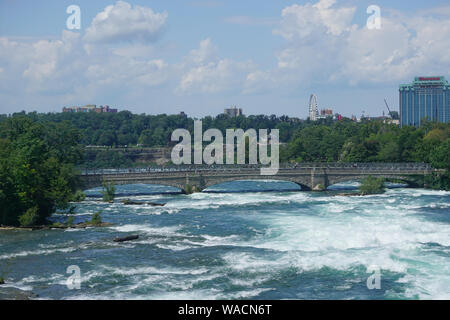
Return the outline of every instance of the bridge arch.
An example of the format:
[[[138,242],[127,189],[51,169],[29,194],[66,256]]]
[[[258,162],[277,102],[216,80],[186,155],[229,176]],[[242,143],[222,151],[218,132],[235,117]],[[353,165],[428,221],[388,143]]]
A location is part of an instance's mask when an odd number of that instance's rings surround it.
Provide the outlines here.
[[[293,180],[295,180],[296,179],[291,179],[284,177],[278,177],[274,176],[273,178],[269,178],[266,176],[256,176],[250,178],[244,177],[246,178],[233,177],[220,179],[220,181],[210,181],[206,182],[203,191],[209,191],[211,190],[206,190],[212,187],[220,186],[219,185],[231,182],[257,181],[260,181],[275,182],[273,181],[292,183],[301,188],[297,190],[292,189],[291,191],[302,191],[309,190],[309,188],[305,185],[303,185]]]
[[[360,182],[364,179],[368,177],[370,174],[365,174],[363,175],[357,175],[349,177],[350,176],[335,176],[337,177],[330,176],[328,177],[329,181],[327,188],[328,187],[340,183],[350,182],[354,182],[355,181]],[[384,178],[385,180],[389,182],[396,181],[400,181],[408,185],[409,186],[413,184],[411,177],[405,176],[401,176],[385,174],[378,174],[374,175],[371,175],[377,178],[380,177]]]
[[[102,187],[103,183],[103,181],[108,182],[113,182],[115,186],[122,185],[134,185],[138,184],[147,185],[152,186],[150,185],[156,186],[173,187],[178,189],[180,193],[186,193],[185,189],[185,185],[176,182],[166,181],[157,182],[153,181],[147,182],[144,181],[140,182],[133,182],[121,180],[107,179],[103,179],[105,180],[99,180],[95,182],[87,183],[83,183],[83,188],[85,191],[91,189],[95,188]]]

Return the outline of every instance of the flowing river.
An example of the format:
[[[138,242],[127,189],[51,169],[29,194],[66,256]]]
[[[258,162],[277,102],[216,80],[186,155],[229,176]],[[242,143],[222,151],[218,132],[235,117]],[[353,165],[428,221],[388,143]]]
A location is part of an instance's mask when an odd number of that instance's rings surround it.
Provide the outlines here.
[[[89,191],[90,197],[75,207],[75,222],[86,221],[97,211],[101,211],[103,221],[113,223],[111,227],[81,229],[28,231],[20,230],[0,230],[0,275],[4,273],[5,285],[31,291],[46,299],[450,299],[450,192],[419,189],[391,188],[385,194],[361,197],[337,196],[339,191],[315,192],[291,192],[286,189],[299,188],[290,183],[246,181],[224,184],[208,190],[216,192],[188,195],[152,194],[156,192],[171,192],[172,188],[157,186],[134,185],[117,187],[118,196],[114,204],[100,202],[98,189]],[[68,289],[67,280],[72,274],[67,272],[68,266],[78,266],[81,277],[81,289]],[[128,198],[134,201],[166,203],[164,207],[134,205],[126,206],[119,201]],[[368,290],[367,281],[374,271],[379,269],[380,289]],[[133,242],[115,243],[113,237],[137,234],[141,237]],[[269,192],[237,193],[225,193],[221,191],[265,190]],[[54,215],[53,221],[65,221],[65,215]]]

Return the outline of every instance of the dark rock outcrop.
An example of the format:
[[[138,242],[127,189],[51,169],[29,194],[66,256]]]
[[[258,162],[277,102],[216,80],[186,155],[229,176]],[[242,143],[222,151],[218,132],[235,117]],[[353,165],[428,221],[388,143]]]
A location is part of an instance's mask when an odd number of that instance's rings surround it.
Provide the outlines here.
[[[122,237],[118,237],[113,240],[115,242],[123,242],[135,240],[139,239],[139,235],[132,235],[130,236]]]

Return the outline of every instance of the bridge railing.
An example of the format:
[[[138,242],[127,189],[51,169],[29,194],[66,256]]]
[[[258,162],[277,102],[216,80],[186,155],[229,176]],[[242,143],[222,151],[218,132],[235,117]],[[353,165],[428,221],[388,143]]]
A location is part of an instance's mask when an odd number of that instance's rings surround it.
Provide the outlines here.
[[[81,175],[125,175],[134,174],[169,173],[192,172],[196,173],[207,172],[241,172],[258,170],[266,166],[258,165],[213,165],[209,166],[205,165],[182,165],[178,166],[167,166],[139,168],[117,169],[87,169],[81,170]],[[433,168],[428,164],[424,163],[339,163],[319,163],[306,162],[302,163],[296,163],[280,164],[280,171],[307,169],[327,169],[350,170],[364,170],[375,171],[379,170],[400,171],[407,171],[430,170]]]

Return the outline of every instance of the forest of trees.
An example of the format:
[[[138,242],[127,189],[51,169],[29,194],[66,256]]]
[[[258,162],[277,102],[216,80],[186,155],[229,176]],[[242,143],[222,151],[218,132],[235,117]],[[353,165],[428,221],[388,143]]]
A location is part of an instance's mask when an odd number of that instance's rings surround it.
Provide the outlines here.
[[[406,126],[401,128],[396,125],[383,123],[382,121],[368,121],[360,123],[345,120],[326,125],[314,124],[296,131],[291,140],[281,153],[281,159],[285,161],[294,160],[300,162],[305,161],[334,162],[422,162],[429,163],[436,168],[450,168],[450,124],[434,123],[429,122],[419,128]]]
[[[11,116],[26,116],[35,121],[48,121],[57,123],[67,121],[76,128],[80,129],[83,134],[80,143],[84,145],[101,146],[134,146],[139,145],[145,147],[164,147],[169,145],[171,134],[175,129],[184,128],[193,133],[194,119],[178,115],[158,115],[132,114],[129,110],[116,113],[39,113],[34,112],[30,113],[20,112]],[[215,117],[206,117],[202,118],[204,132],[210,128],[216,128],[222,130],[224,134],[226,129],[239,128],[246,130],[250,128],[259,129],[280,129],[280,141],[287,143],[295,131],[304,125],[302,121],[284,116],[280,117],[260,115],[256,116],[241,116],[234,118],[222,114]],[[5,115],[1,115],[0,121],[8,117]]]
[[[436,168],[449,168],[450,124],[435,123],[427,122],[419,128],[406,126],[401,128],[397,125],[385,123],[380,120],[366,120],[358,123],[345,118],[341,122],[330,119],[323,119],[313,122],[308,120],[304,121],[295,118],[259,115],[232,117],[221,114],[216,117],[206,117],[202,118],[204,132],[210,128],[218,128],[225,134],[226,129],[239,128],[246,130],[252,128],[257,129],[280,129],[280,142],[287,144],[281,150],[280,159],[284,161],[353,162],[423,162],[432,164]],[[174,129],[186,128],[193,134],[194,119],[177,115],[139,115],[126,111],[117,113],[27,113],[16,113],[11,118],[25,116],[35,122],[69,123],[81,132],[79,143],[86,146],[90,145],[114,147],[120,146],[167,147],[175,145],[169,140]],[[125,167],[132,164],[124,154],[105,150],[96,154],[101,164],[115,163]],[[0,122],[8,117],[4,115],[0,117]]]
[[[308,120],[304,121],[295,118],[259,115],[231,117],[222,114],[215,117],[206,117],[202,118],[204,132],[210,128],[218,128],[225,134],[226,129],[240,128],[244,130],[251,129],[280,129],[280,142],[285,143],[280,152],[280,160],[285,162],[289,161],[306,162],[314,161],[320,162],[423,162],[432,164],[434,168],[449,169],[450,124],[426,122],[419,128],[407,126],[401,128],[397,125],[385,123],[380,120],[366,120],[358,123],[346,118],[340,121],[334,121],[329,118],[313,122]],[[165,147],[173,146],[175,143],[169,140],[174,129],[183,128],[187,129],[193,134],[194,119],[177,115],[139,115],[126,111],[116,113],[27,113],[21,112],[8,117],[4,115],[0,116],[0,122],[10,118],[25,117],[34,122],[41,123],[66,123],[80,130],[79,143],[83,145],[116,147],[120,146]],[[112,167],[133,165],[123,153],[104,150],[97,153],[98,162],[106,165],[111,162]]]

